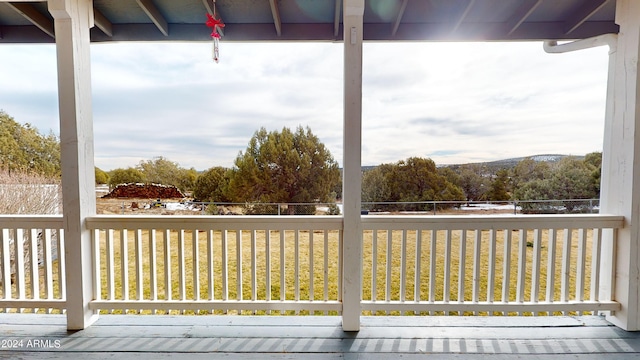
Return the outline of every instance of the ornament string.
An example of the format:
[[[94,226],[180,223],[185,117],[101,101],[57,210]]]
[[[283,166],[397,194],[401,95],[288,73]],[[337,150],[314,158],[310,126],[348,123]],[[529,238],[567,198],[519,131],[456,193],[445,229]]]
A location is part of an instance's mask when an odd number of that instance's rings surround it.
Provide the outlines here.
[[[214,15],[207,13],[207,18],[206,25],[212,28],[211,36],[213,41],[213,49],[212,58],[217,64],[219,60],[219,41],[221,37],[219,30],[225,27],[225,25],[222,20],[215,17],[215,7],[214,10]]]

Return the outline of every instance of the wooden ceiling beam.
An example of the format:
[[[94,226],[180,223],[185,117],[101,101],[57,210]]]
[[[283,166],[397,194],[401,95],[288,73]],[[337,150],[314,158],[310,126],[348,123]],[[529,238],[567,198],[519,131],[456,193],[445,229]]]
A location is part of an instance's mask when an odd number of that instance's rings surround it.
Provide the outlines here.
[[[25,3],[17,2],[7,2],[6,4],[29,21],[34,25],[51,37],[55,39],[54,22],[48,18],[37,10],[33,5]]]
[[[168,24],[166,20],[152,0],[135,0],[138,4],[156,26],[162,33],[163,35],[168,36],[169,34],[168,28]]]
[[[334,36],[336,39],[339,35],[340,25],[341,14],[342,10],[342,0],[337,0],[335,1],[334,20]]]
[[[96,26],[105,34],[110,37],[113,37],[113,27],[111,22],[98,10],[94,8],[94,21]]]
[[[213,16],[214,14],[214,9],[215,5],[214,5],[212,0],[202,0],[202,2],[207,12],[208,13]]]
[[[408,0],[403,0],[395,20],[392,31],[392,36],[395,36],[401,23],[403,17],[408,3]]]
[[[569,34],[575,30],[579,27],[590,18],[611,0],[595,0],[593,1],[589,1],[576,11],[574,11],[572,16],[565,22],[565,34]]]
[[[469,0],[466,7],[456,21],[451,31],[451,33],[455,33],[464,21],[470,11],[473,7],[475,0]]]
[[[522,3],[507,22],[505,31],[510,35],[517,30],[520,26],[536,9],[544,0],[526,0],[522,2]]]
[[[281,21],[278,4],[277,5],[277,0],[269,0],[272,15],[274,23],[277,36],[281,36],[282,35],[282,31],[281,26],[282,26]]]

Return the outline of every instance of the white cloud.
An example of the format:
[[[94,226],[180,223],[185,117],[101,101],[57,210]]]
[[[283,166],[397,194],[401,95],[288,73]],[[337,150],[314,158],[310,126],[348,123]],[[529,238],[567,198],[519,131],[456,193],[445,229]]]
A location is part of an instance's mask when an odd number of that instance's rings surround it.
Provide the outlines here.
[[[363,124],[363,165],[397,161],[412,156],[432,157],[437,164],[495,160],[506,157],[551,153],[581,154],[601,150],[608,52],[603,48],[558,55],[545,54],[540,43],[366,43],[364,53]],[[139,161],[161,156],[199,170],[218,165],[231,166],[239,151],[244,150],[252,134],[262,126],[270,130],[307,125],[327,146],[337,160],[342,163],[343,67],[342,45],[330,43],[221,43],[219,65],[211,61],[211,44],[130,43],[92,44],[92,71],[96,165],[106,170],[136,165]],[[52,45],[2,45],[0,49],[0,107],[20,122],[30,122],[44,132],[58,131],[55,49]]]

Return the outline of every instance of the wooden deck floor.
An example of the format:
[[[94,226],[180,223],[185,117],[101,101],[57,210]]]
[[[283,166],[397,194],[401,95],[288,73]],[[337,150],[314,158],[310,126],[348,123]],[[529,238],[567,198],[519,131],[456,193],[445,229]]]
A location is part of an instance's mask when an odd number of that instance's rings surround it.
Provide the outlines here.
[[[103,315],[91,328],[76,332],[66,332],[64,315],[0,314],[0,359],[165,359],[169,358],[188,359],[339,359],[419,359],[457,359],[640,359],[640,333],[622,331],[599,317],[525,317],[363,317],[360,333],[342,332],[339,317],[313,317],[181,316],[141,316]]]

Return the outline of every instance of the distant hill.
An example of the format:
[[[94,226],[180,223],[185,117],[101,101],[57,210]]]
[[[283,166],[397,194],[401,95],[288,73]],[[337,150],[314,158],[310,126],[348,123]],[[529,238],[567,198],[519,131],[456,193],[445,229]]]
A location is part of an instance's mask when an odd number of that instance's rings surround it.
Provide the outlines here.
[[[556,162],[567,156],[572,156],[574,155],[552,154],[541,154],[529,156],[504,159],[494,161],[474,163],[456,164],[437,164],[437,167],[448,167],[455,169],[463,165],[469,165],[474,164],[483,165],[493,172],[494,172],[500,169],[509,169],[514,167],[521,161],[527,158],[530,158],[538,162]],[[374,165],[370,165],[368,166],[362,166],[362,171],[367,171],[378,167]],[[579,159],[585,158],[583,156],[573,156]]]
[[[517,165],[521,161],[527,158],[531,158],[533,160],[537,162],[556,162],[570,155],[554,154],[539,154],[541,155],[536,155],[524,157],[511,158],[507,159],[493,161],[489,162],[479,163],[485,165],[490,168],[511,168]],[[580,156],[577,158],[581,158],[584,156]]]

